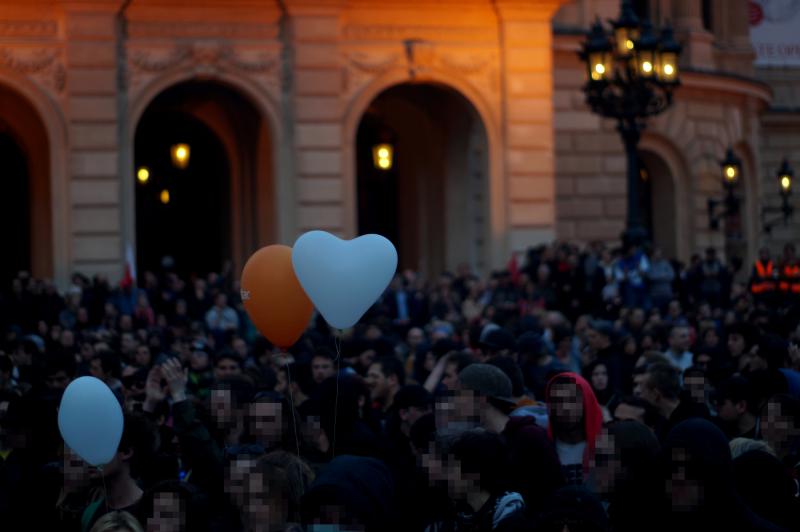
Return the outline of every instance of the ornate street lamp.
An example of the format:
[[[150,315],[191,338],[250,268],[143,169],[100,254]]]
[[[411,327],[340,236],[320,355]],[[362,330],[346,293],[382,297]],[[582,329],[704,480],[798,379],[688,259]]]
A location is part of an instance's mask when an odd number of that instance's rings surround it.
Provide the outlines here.
[[[628,244],[641,244],[648,236],[642,224],[639,206],[639,162],[637,148],[646,118],[661,113],[671,105],[673,92],[679,84],[678,58],[682,47],[674,40],[672,29],[666,26],[658,37],[649,21],[640,21],[635,13],[629,0],[622,0],[619,19],[611,22],[613,30],[609,35],[598,19],[592,27],[583,46],[580,56],[586,64],[587,80],[584,89],[587,103],[593,112],[602,116],[616,119],[625,148],[627,159],[627,221],[623,240]]]
[[[719,222],[724,218],[727,220],[726,229],[730,228],[730,220],[739,213],[740,205],[740,198],[736,196],[735,191],[741,175],[742,164],[740,159],[734,153],[732,148],[728,148],[725,158],[720,162],[722,187],[725,192],[725,197],[721,200],[714,198],[709,198],[707,201],[709,221],[709,225],[712,230],[719,229]],[[718,205],[724,205],[724,210],[719,213],[715,212]]]
[[[789,202],[793,184],[794,172],[787,159],[784,159],[776,175],[779,188],[779,193],[781,197],[781,206],[777,207],[762,207],[762,217],[770,213],[780,213],[780,217],[764,222],[764,231],[769,234],[776,223],[782,221],[785,226],[794,213],[794,207]]]

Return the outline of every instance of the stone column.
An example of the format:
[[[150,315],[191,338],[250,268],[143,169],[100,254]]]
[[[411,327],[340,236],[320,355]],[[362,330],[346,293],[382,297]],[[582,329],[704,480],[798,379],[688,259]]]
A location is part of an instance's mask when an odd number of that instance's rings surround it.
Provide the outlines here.
[[[553,79],[551,18],[561,2],[556,1],[535,3],[510,0],[497,0],[500,29],[502,110],[501,121],[504,140],[501,155],[504,167],[506,197],[493,199],[491,227],[493,245],[492,258],[494,265],[505,264],[511,251],[522,251],[531,246],[551,241],[555,236],[555,181],[553,115]],[[508,234],[508,242],[500,241],[504,233]]]
[[[121,233],[121,186],[118,171],[116,36],[115,16],[119,2],[106,1],[89,4],[68,3],[64,6],[65,20],[66,58],[68,67],[67,96],[69,148],[68,160],[69,202],[71,262],[68,269],[90,275],[100,273],[108,275],[112,283],[118,280],[122,272],[123,256]]]
[[[679,40],[685,45],[681,56],[681,62],[683,66],[699,69],[709,70],[714,69],[714,58],[712,46],[715,37],[703,27],[701,4],[700,0],[675,0],[673,4],[673,11],[676,32]]]
[[[724,33],[718,42],[717,63],[720,70],[750,77],[754,75],[753,63],[755,59],[755,53],[751,43],[749,31],[748,0],[727,0],[720,5],[716,12],[720,15],[719,25],[724,28]]]
[[[292,54],[290,71],[293,100],[290,110],[294,120],[292,135],[295,168],[294,203],[296,207],[294,236],[312,229],[320,229],[353,237],[356,230],[354,220],[345,210],[347,204],[342,164],[342,127],[339,95],[342,89],[342,72],[338,58],[338,43],[340,35],[339,6],[337,1],[305,0],[288,3]]]

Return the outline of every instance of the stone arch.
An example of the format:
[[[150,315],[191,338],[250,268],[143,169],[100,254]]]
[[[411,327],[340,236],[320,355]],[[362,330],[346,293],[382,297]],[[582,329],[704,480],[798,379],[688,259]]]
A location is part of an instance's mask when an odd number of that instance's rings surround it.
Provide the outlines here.
[[[743,203],[742,211],[743,215],[743,236],[746,247],[742,259],[745,265],[751,264],[755,260],[759,245],[761,225],[760,210],[761,203],[760,196],[760,174],[755,153],[750,144],[745,141],[740,141],[733,144],[734,151],[742,161],[742,173],[743,177],[741,191]]]
[[[287,176],[280,177],[280,143],[281,131],[274,106],[268,96],[250,81],[224,72],[200,76],[184,72],[173,72],[157,79],[146,86],[130,106],[128,129],[131,160],[124,169],[128,177],[132,203],[136,188],[133,177],[136,131],[150,107],[176,91],[197,91],[191,98],[171,105],[170,109],[186,114],[209,130],[221,144],[227,160],[230,183],[230,253],[236,270],[240,269],[249,255],[259,247],[279,240],[281,231],[287,230],[280,220],[286,216],[280,209],[288,206],[288,202],[278,199],[287,193],[281,187],[289,180]],[[252,126],[252,143],[245,147],[236,139],[242,134],[234,116],[246,107],[254,117]],[[208,95],[215,91],[224,92],[234,100],[229,108]],[[130,225],[128,233],[135,236],[135,206],[130,206],[131,215],[134,219]]]
[[[674,143],[664,136],[650,131],[645,131],[639,145],[640,156],[647,166],[657,170],[657,175],[653,178],[670,180],[669,186],[664,186],[671,194],[669,210],[674,211],[674,227],[667,240],[673,246],[674,250],[664,249],[665,253],[674,252],[677,258],[687,261],[694,247],[693,208],[690,170],[681,152]],[[660,228],[659,233],[665,232],[664,228]]]
[[[355,155],[356,135],[361,118],[372,101],[391,87],[407,84],[429,84],[451,90],[463,97],[475,110],[486,131],[488,150],[488,177],[489,255],[487,259],[490,264],[500,264],[508,254],[506,187],[504,172],[503,141],[498,116],[488,99],[468,81],[456,74],[435,69],[430,69],[411,77],[406,69],[394,68],[376,77],[354,94],[346,104],[344,113],[342,154],[343,162],[345,234],[353,235],[357,234],[357,189]]]
[[[47,190],[47,198],[44,204],[40,206],[45,212],[43,216],[47,220],[38,237],[43,239],[44,243],[39,249],[39,256],[31,256],[32,274],[41,277],[51,277],[61,289],[67,286],[70,273],[70,248],[71,236],[69,220],[69,196],[67,166],[67,132],[66,121],[56,102],[37,85],[25,77],[0,69],[0,86],[4,87],[31,107],[36,119],[40,121],[46,141],[47,156],[45,165],[36,171],[41,175],[31,177],[40,181],[39,185]]]

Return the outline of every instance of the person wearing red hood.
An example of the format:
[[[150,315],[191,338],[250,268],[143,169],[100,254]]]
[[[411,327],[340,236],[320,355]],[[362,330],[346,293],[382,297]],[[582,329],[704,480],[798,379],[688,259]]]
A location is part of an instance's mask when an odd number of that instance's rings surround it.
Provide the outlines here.
[[[594,454],[596,439],[601,431],[603,422],[602,410],[589,383],[579,375],[569,372],[556,375],[548,382],[545,393],[545,400],[548,406],[549,421],[547,433],[554,443],[567,484],[583,484],[588,475],[589,463]]]

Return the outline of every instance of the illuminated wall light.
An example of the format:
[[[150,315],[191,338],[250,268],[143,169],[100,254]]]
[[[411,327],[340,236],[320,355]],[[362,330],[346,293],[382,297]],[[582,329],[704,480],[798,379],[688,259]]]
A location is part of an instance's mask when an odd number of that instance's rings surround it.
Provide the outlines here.
[[[189,144],[180,143],[172,146],[171,149],[171,156],[173,165],[181,169],[185,169],[189,163],[191,151]]]
[[[144,167],[140,167],[137,172],[137,180],[142,184],[143,184],[147,183],[150,177],[150,173],[148,168]]]
[[[162,204],[169,204],[171,198],[170,197],[170,192],[166,189],[165,189],[161,191],[160,196],[160,200]]]

